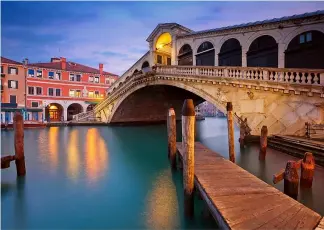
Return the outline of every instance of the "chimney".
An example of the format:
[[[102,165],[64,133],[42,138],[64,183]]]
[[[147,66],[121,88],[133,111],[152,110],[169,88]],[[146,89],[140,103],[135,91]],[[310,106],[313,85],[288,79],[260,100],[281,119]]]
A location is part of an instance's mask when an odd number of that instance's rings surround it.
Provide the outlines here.
[[[25,58],[23,61],[23,63],[25,66],[28,65],[29,61],[28,58]]]
[[[62,70],[66,70],[66,58],[62,57],[61,58],[61,68]]]
[[[101,63],[99,63],[99,69],[101,76],[103,73],[103,64]]]

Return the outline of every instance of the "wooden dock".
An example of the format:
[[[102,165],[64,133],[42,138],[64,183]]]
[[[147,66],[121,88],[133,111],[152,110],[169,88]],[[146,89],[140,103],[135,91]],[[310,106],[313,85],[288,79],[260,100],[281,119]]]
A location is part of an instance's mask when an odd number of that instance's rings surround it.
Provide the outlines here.
[[[268,184],[259,179],[255,176],[240,167],[226,159],[219,154],[210,150],[199,142],[195,142],[195,186],[208,206],[210,212],[221,228],[228,229],[314,229],[318,226],[321,219],[320,215]],[[183,153],[181,142],[177,142],[177,153],[181,161]]]

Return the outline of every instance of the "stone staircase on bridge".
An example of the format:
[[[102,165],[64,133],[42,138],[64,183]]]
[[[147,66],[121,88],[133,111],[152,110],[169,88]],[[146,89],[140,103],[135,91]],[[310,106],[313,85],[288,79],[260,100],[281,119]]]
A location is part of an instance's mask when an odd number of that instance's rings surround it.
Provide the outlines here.
[[[73,122],[99,122],[101,121],[100,117],[96,117],[94,111],[95,110],[90,110],[92,111],[83,112],[73,116]]]

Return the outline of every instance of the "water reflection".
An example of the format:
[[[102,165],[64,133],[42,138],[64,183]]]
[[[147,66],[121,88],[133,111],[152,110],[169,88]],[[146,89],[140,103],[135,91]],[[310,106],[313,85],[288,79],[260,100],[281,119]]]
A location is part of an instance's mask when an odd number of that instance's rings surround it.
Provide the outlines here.
[[[147,201],[147,225],[148,229],[174,229],[178,223],[177,222],[178,210],[179,204],[178,206],[178,201],[175,184],[170,180],[171,172],[168,168],[167,170],[163,171],[154,182],[153,189]]]
[[[87,181],[91,183],[97,182],[99,178],[103,175],[106,170],[108,162],[107,163],[108,153],[107,148],[105,142],[98,132],[98,129],[94,128],[91,128],[87,130],[85,145],[86,152],[85,165],[85,166]]]
[[[78,129],[75,129],[70,132],[70,134],[68,144],[68,149],[67,156],[68,154],[67,166],[67,170],[69,177],[70,178],[74,181],[76,181],[78,179],[80,164],[80,158],[78,149],[79,149],[79,143]]]
[[[49,159],[52,170],[56,171],[58,164],[58,151],[59,135],[59,127],[51,127],[48,132],[48,136],[49,140],[48,142],[49,154]]]

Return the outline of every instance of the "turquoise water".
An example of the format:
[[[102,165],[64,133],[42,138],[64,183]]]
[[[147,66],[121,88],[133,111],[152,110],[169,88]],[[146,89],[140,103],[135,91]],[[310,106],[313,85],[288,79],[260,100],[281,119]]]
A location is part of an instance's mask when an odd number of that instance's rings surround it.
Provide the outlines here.
[[[183,198],[182,177],[180,171],[172,174],[167,157],[167,134],[165,125],[154,126],[132,127],[54,127],[43,129],[31,129],[25,130],[25,149],[27,173],[26,177],[22,179],[16,179],[15,163],[8,169],[2,170],[1,187],[1,216],[3,229],[197,229],[218,228],[213,220],[204,218],[201,214],[203,205],[203,201],[195,199],[195,219],[191,221],[186,220],[183,215]],[[238,144],[239,132],[236,126],[235,133],[236,163],[268,183],[272,185],[272,175],[285,167],[286,162],[294,157],[268,148],[266,163],[260,164],[258,160],[258,146],[250,146],[241,151]],[[227,139],[227,126],[226,119],[218,118],[208,118],[204,121],[197,122],[197,139],[210,148],[227,158],[228,154]],[[324,201],[323,197],[324,171],[323,167],[317,167],[312,190],[300,190],[298,200],[324,216]],[[2,144],[1,149],[2,155],[14,154],[13,137],[13,131],[4,131],[1,135]],[[283,191],[283,182],[274,186]],[[181,140],[180,126],[178,125],[178,140]]]
[[[147,126],[143,127],[55,127],[44,129],[25,130],[25,149],[27,172],[26,179],[16,180],[15,163],[11,164],[10,169],[2,170],[1,206],[2,210],[2,229],[137,229],[193,229],[216,228],[216,223],[211,219],[204,219],[201,214],[203,201],[196,200],[195,220],[187,222],[183,216],[183,198],[182,177],[179,171],[172,175],[169,165],[167,155],[167,138],[164,126]],[[2,132],[2,153],[13,153],[13,132]]]

